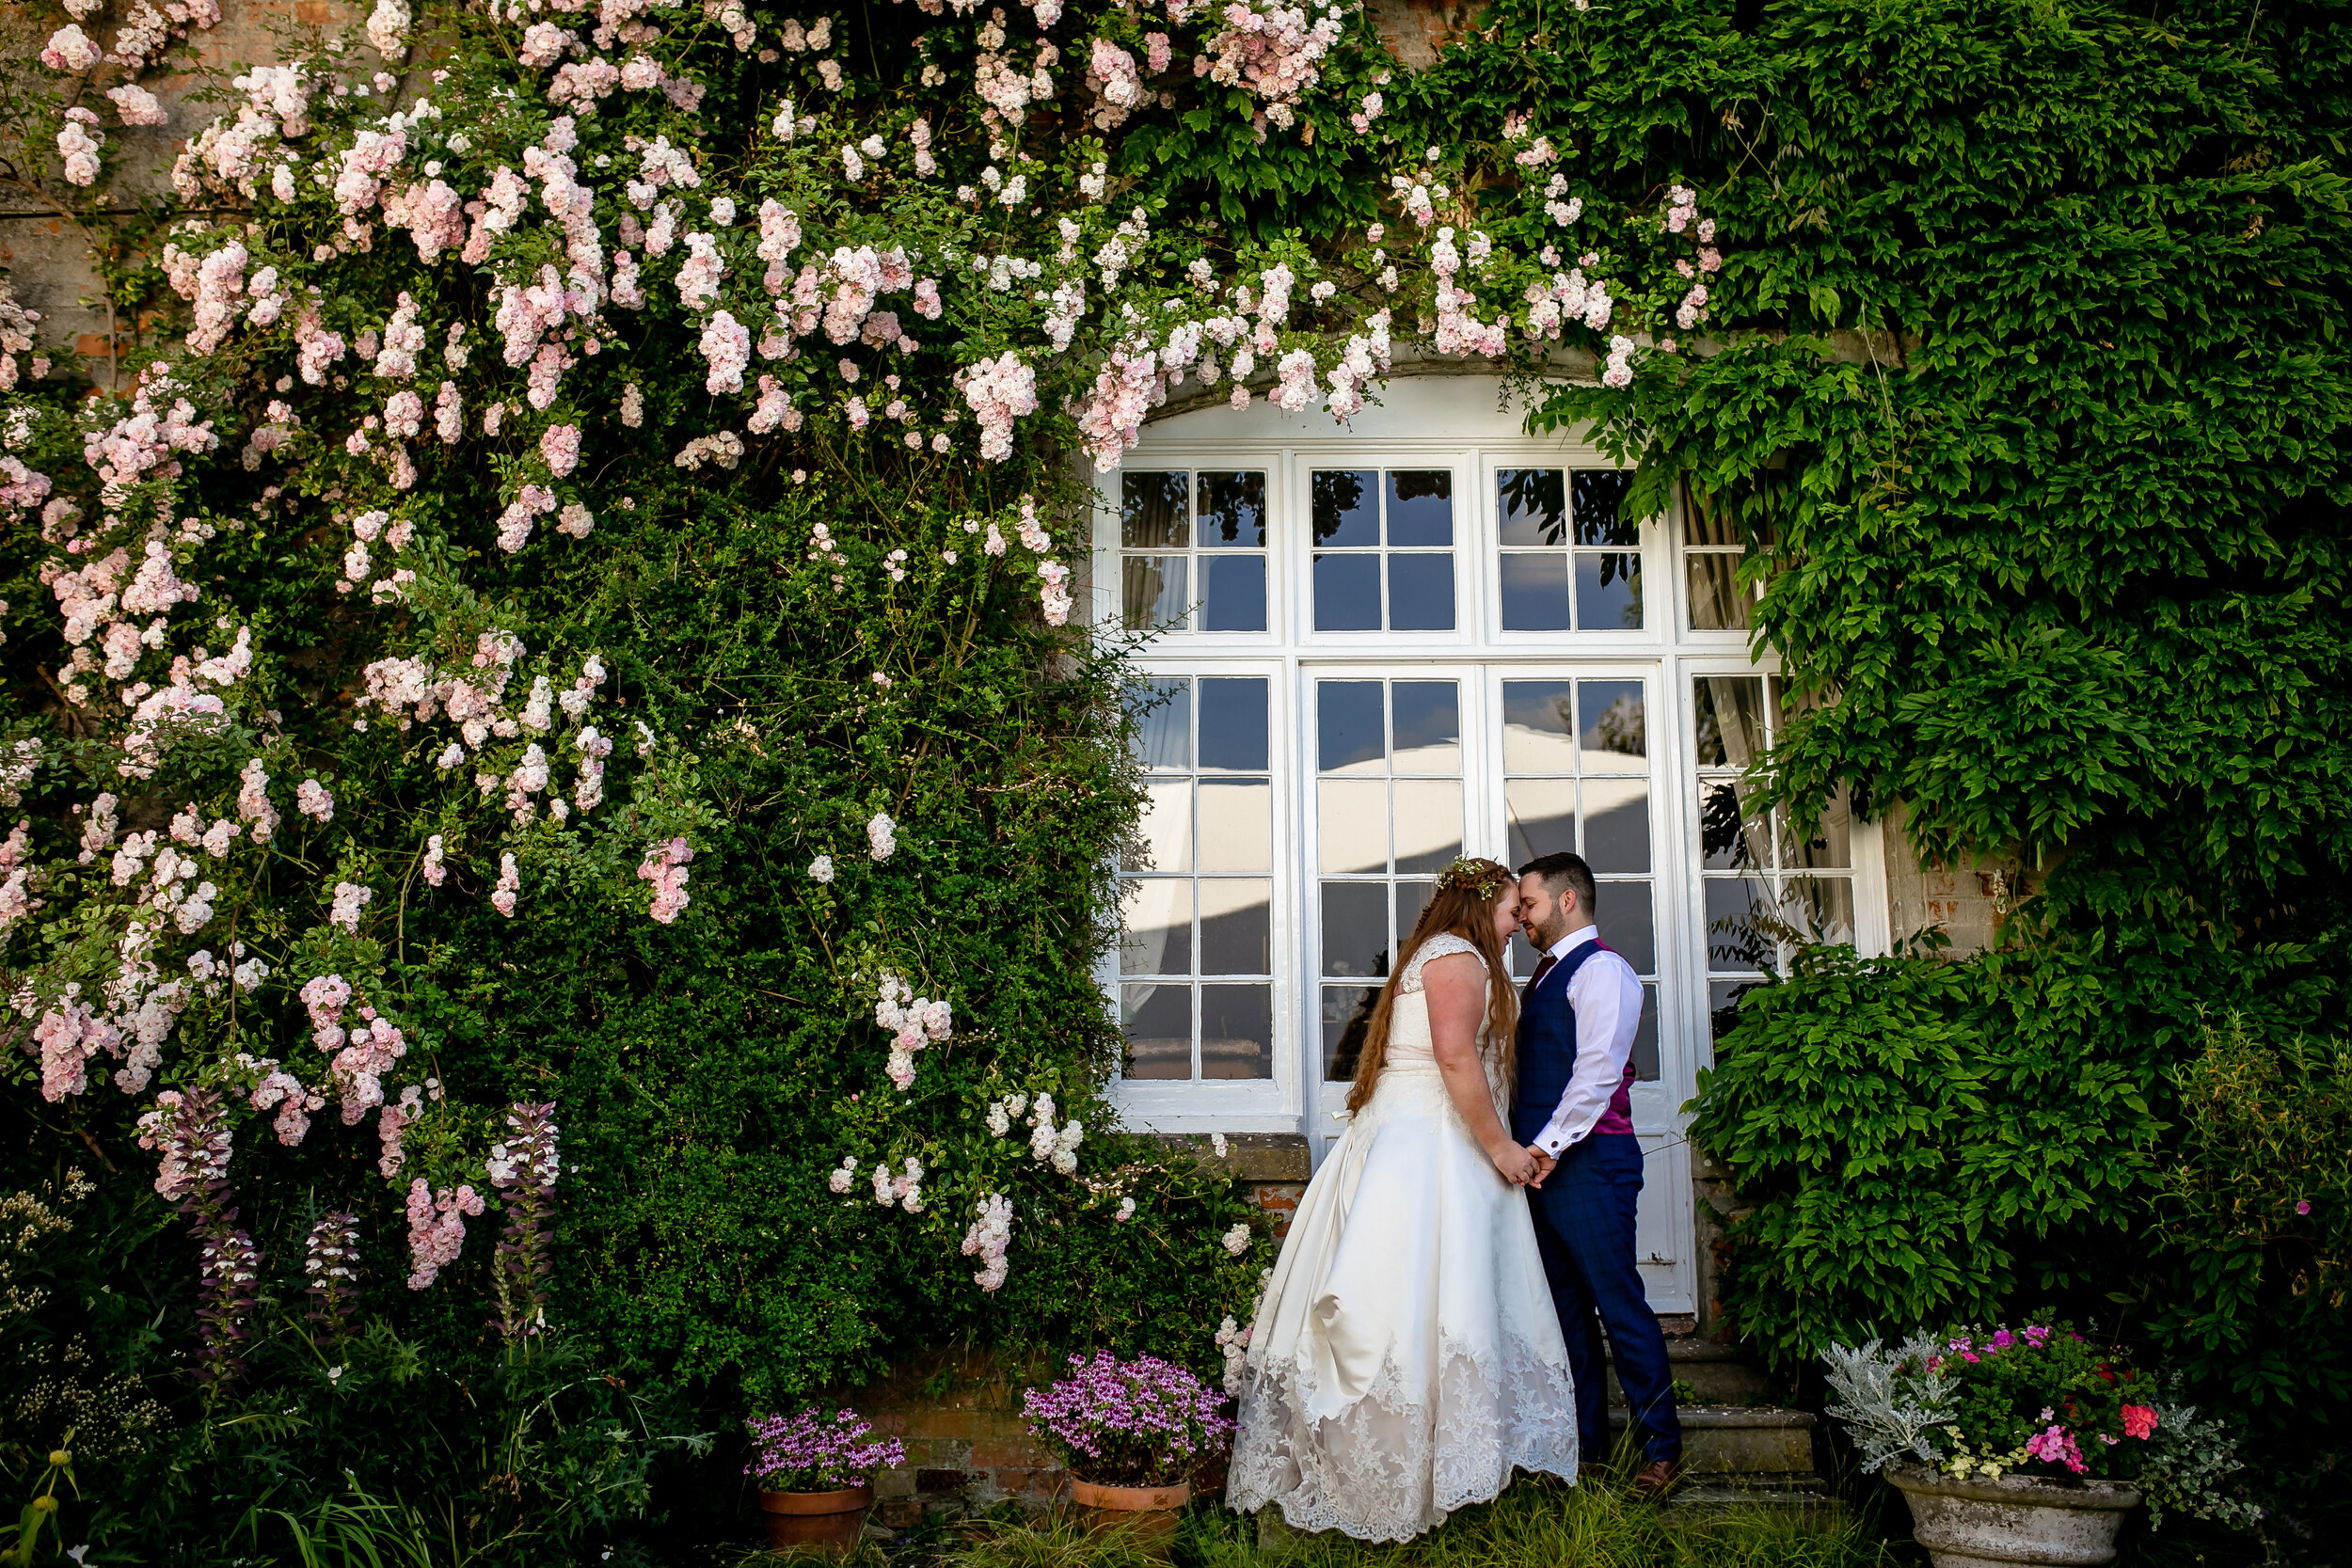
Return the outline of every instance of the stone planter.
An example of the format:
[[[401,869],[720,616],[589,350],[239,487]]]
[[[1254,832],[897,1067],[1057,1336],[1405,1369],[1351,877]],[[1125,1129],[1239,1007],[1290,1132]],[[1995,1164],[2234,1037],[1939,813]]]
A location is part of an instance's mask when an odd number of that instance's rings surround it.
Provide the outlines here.
[[[873,1486],[867,1481],[852,1488],[816,1493],[763,1491],[758,1495],[767,1524],[769,1544],[772,1549],[811,1548],[846,1552],[859,1542],[866,1518],[873,1501]]]
[[[1105,1485],[1073,1477],[1071,1484],[1073,1499],[1089,1528],[1098,1534],[1115,1531],[1150,1543],[1163,1543],[1174,1537],[1179,1512],[1188,1499],[1190,1489],[1186,1482],[1156,1487]]]
[[[2139,1492],[2123,1482],[2108,1481],[2063,1481],[2029,1476],[1960,1480],[1935,1475],[1916,1465],[1889,1465],[1885,1476],[1904,1496],[1914,1516],[1915,1540],[1927,1550],[1934,1568],[1992,1568],[2028,1564],[2040,1568],[2092,1568],[2114,1560],[2118,1534],[2125,1514],[2141,1501]]]

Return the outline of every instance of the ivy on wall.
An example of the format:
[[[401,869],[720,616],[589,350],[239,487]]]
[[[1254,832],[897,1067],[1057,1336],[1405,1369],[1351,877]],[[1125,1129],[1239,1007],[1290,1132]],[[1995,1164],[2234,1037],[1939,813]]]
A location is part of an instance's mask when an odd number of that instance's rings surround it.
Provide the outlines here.
[[[1694,178],[1754,245],[1728,261],[1718,295],[1720,349],[1622,390],[1563,389],[1546,421],[1596,420],[1644,467],[1645,494],[1680,481],[1745,533],[1759,639],[1779,650],[1802,706],[1772,762],[1772,793],[1804,816],[1838,787],[1872,810],[1899,806],[1914,849],[1935,861],[1983,858],[2032,890],[1994,953],[1958,964],[1816,957],[1745,1007],[1700,1096],[1695,1136],[1726,1158],[1756,1210],[1737,1223],[1723,1293],[1734,1322],[1783,1358],[1889,1329],[2058,1298],[2184,1356],[2180,1304],[2212,1300],[2194,1256],[2151,1229],[2152,1184],[2186,1135],[2171,1074],[2231,1012],[2274,1041],[2340,1025],[2352,845],[2352,478],[2343,136],[2352,105],[2352,40],[2320,13],[2246,7],[1770,8],[1746,34],[1661,7],[1644,48],[1597,46],[1564,73],[1594,137],[1623,167]],[[2340,1420],[2345,1387],[2278,1380],[2315,1324],[2257,1305],[2238,1300],[2195,1360],[2215,1384],[2285,1423]],[[1438,102],[1557,71],[1522,12],[1419,83]],[[2268,1291],[2289,1289],[2293,1238],[2270,1260]]]

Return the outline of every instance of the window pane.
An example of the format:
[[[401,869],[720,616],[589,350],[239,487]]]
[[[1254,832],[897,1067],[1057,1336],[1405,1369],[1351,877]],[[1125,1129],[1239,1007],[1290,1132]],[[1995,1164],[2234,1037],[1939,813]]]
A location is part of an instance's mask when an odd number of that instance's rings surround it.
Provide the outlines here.
[[[1811,869],[1846,869],[1851,867],[1851,842],[1849,797],[1842,787],[1823,807],[1821,816],[1810,839],[1798,840],[1789,826],[1786,810],[1775,814],[1783,866]]]
[[[1640,556],[1630,553],[1603,553],[1575,551],[1577,628],[1586,631],[1638,629],[1644,626],[1640,577]]]
[[[1501,623],[1503,629],[1518,631],[1552,631],[1571,628],[1568,561],[1565,554],[1506,553],[1501,556]]]
[[[1316,555],[1312,568],[1315,626],[1318,631],[1377,630],[1381,626],[1379,558],[1376,554],[1349,555]]]
[[[1641,681],[1585,680],[1578,682],[1578,705],[1583,727],[1579,736],[1579,768],[1586,773],[1645,771],[1645,691]]]
[[[1122,515],[1121,543],[1124,547],[1183,548],[1189,544],[1187,476],[1184,472],[1130,472],[1122,474]]]
[[[1536,961],[1534,950],[1522,932],[1515,932],[1507,943],[1507,960],[1510,974],[1522,981],[1531,976]]]
[[[1710,507],[1704,505],[1685,488],[1687,543],[1692,546],[1740,546],[1743,543],[1727,505]]]
[[[1272,1022],[1271,990],[1268,985],[1211,984],[1201,986],[1201,1076],[1205,1079],[1270,1079],[1272,1075]]]
[[[1451,546],[1454,541],[1450,470],[1392,471],[1388,474],[1388,543],[1392,546]]]
[[[1645,984],[1643,988],[1643,1009],[1629,1053],[1637,1082],[1656,1082],[1660,1077],[1658,1025],[1657,987]]]
[[[1549,853],[1576,850],[1576,783],[1570,779],[1511,779],[1504,784],[1511,860],[1516,865]]]
[[[1745,768],[1766,750],[1763,683],[1760,676],[1699,676],[1693,678],[1696,760],[1699,767]]]
[[[1718,1047],[1737,1021],[1740,999],[1758,987],[1760,982],[1748,980],[1712,981],[1708,986],[1710,1039]]]
[[[1735,582],[1739,556],[1719,553],[1694,553],[1686,557],[1690,630],[1723,630],[1748,629],[1754,598]]]
[[[1187,779],[1151,779],[1146,782],[1146,801],[1137,831],[1137,847],[1147,859],[1146,863],[1127,865],[1126,870],[1182,874],[1192,870],[1192,782]]]
[[[1271,785],[1263,781],[1204,780],[1200,784],[1200,870],[1211,873],[1270,872],[1272,868]]]
[[[1768,885],[1759,878],[1708,878],[1704,880],[1707,943],[1709,969],[1756,971],[1765,969],[1775,954],[1774,943],[1764,927],[1772,921],[1772,902]]]
[[[1317,682],[1318,771],[1383,772],[1387,748],[1381,682],[1325,680]]]
[[[1703,863],[1708,869],[1727,870],[1769,869],[1771,846],[1762,809],[1750,804],[1760,792],[1760,786],[1741,781],[1707,781],[1700,784],[1700,815]]]
[[[1394,833],[1395,869],[1398,874],[1438,872],[1462,853],[1463,798],[1461,782],[1452,779],[1399,779],[1394,784]]]
[[[1656,945],[1652,890],[1648,882],[1602,881],[1597,885],[1595,917],[1601,935],[1608,946],[1621,955],[1639,975],[1656,973]]]
[[[1849,879],[1825,877],[1788,878],[1785,889],[1781,913],[1788,929],[1785,934],[1797,940],[1829,942],[1850,942],[1854,940],[1852,887]]]
[[[1200,765],[1203,771],[1263,772],[1268,767],[1268,683],[1264,677],[1209,677],[1200,682]]]
[[[1384,874],[1388,869],[1388,785],[1381,780],[1326,780],[1318,784],[1318,869],[1328,874]]]
[[[1409,937],[1422,911],[1435,894],[1435,882],[1412,880],[1394,883],[1395,942],[1391,949],[1391,953],[1402,951],[1405,940]]]
[[[1390,627],[1396,630],[1453,630],[1454,623],[1454,559],[1450,554],[1414,553],[1389,555]]]
[[[1574,773],[1575,751],[1571,741],[1574,727],[1570,683],[1566,681],[1505,681],[1502,686],[1504,712],[1503,763],[1506,773]]]
[[[1389,892],[1387,882],[1327,882],[1322,883],[1322,973],[1327,975],[1377,978],[1386,976],[1391,947]]]
[[[1582,787],[1584,857],[1596,873],[1647,873],[1651,868],[1647,781],[1633,779],[1586,779]]]
[[[1458,685],[1453,681],[1396,681],[1390,689],[1393,717],[1393,770],[1402,773],[1459,773],[1460,768]]]
[[[1127,629],[1149,629],[1181,624],[1189,608],[1187,558],[1181,556],[1128,556],[1122,558],[1122,621]]]
[[[1148,769],[1187,770],[1191,765],[1191,683],[1186,678],[1179,677],[1129,681],[1122,693],[1127,711],[1135,717],[1134,751],[1138,764]]]
[[[1575,543],[1589,546],[1629,546],[1638,542],[1638,522],[1625,515],[1623,504],[1633,477],[1629,470],[1576,470],[1571,478]]]
[[[1353,1080],[1378,995],[1378,990],[1349,987],[1324,987],[1321,991],[1320,1012],[1325,1081],[1344,1082]]]
[[[1559,546],[1566,544],[1566,499],[1564,470],[1549,468],[1499,469],[1497,483],[1501,543],[1506,546]]]
[[[1201,618],[1201,630],[1223,632],[1261,632],[1266,629],[1266,563],[1263,556],[1250,555],[1226,558],[1200,557],[1201,594],[1205,602]]]
[[[1121,988],[1121,1019],[1127,1054],[1124,1076],[1135,1080],[1189,1080],[1192,1076],[1192,992],[1188,984],[1170,985],[1126,985]]]
[[[1270,880],[1211,879],[1200,882],[1200,973],[1206,974],[1270,974]]]
[[[1371,470],[1314,470],[1311,477],[1312,534],[1316,544],[1345,547],[1373,547],[1380,544],[1377,513],[1377,474]]]
[[[1130,879],[1122,884],[1120,972],[1130,974],[1188,974],[1191,969],[1193,884],[1188,879]]]
[[[1200,543],[1202,547],[1233,546],[1257,549],[1265,546],[1265,473],[1247,470],[1243,472],[1204,472],[1198,474]]]

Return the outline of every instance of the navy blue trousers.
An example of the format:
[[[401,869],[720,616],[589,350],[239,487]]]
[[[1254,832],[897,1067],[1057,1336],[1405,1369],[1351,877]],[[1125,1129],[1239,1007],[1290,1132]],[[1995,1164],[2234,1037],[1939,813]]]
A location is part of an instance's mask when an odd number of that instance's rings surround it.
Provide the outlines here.
[[[1586,1463],[1599,1463],[1611,1452],[1603,1332],[1628,1402],[1633,1436],[1647,1461],[1680,1459],[1682,1445],[1664,1339],[1639,1276],[1635,1252],[1636,1204],[1643,1182],[1643,1159],[1637,1138],[1629,1134],[1592,1134],[1567,1148],[1541,1188],[1529,1190],[1538,1246],[1562,1328],[1576,1390],[1580,1444]]]

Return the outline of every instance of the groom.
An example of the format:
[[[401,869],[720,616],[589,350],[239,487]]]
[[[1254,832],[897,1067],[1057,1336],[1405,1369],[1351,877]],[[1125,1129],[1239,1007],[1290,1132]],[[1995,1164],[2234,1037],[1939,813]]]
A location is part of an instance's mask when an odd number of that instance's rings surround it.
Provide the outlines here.
[[[1635,1216],[1644,1162],[1629,1118],[1630,1050],[1643,1007],[1643,990],[1627,960],[1601,945],[1594,920],[1596,887],[1588,863],[1573,853],[1540,856],[1520,868],[1520,922],[1541,957],[1522,993],[1511,1134],[1536,1154],[1538,1174],[1529,1192],[1539,1249],[1565,1337],[1576,1390],[1580,1448],[1590,1463],[1610,1451],[1602,1337],[1604,1328],[1645,1463],[1634,1480],[1637,1491],[1662,1501],[1679,1477],[1682,1443],[1663,1338],[1634,1261]]]

